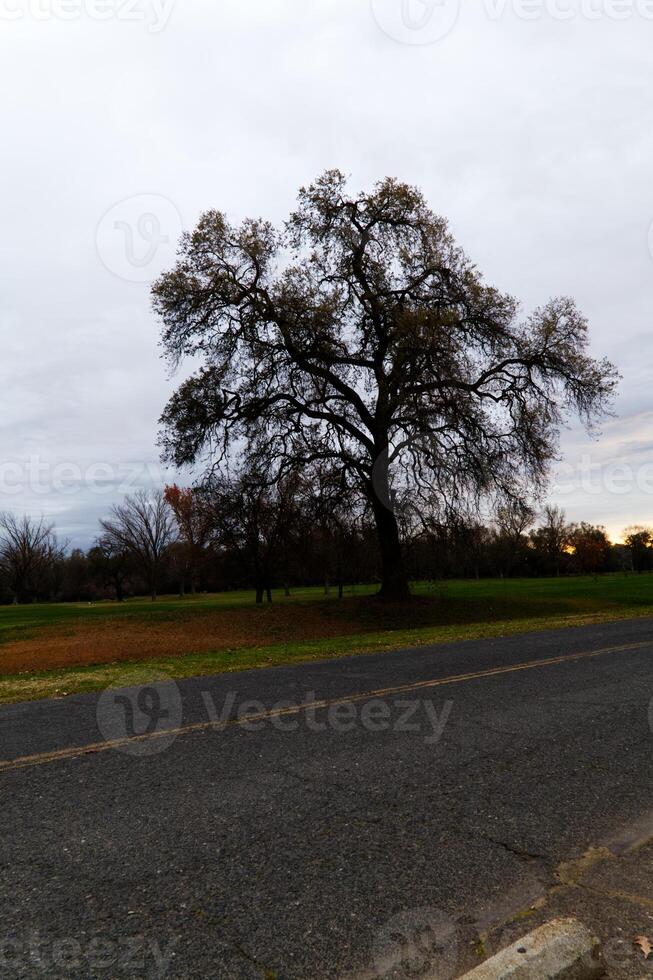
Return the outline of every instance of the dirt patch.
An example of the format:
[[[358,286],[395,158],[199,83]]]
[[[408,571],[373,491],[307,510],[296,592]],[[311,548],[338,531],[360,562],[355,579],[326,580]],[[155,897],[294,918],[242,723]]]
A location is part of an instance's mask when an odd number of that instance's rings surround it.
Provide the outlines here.
[[[580,611],[577,603],[504,599],[484,599],[473,601],[442,595],[427,597],[415,597],[407,603],[387,604],[370,597],[352,598],[342,602],[321,601],[292,603],[284,602],[254,607],[193,610],[188,608],[174,612],[153,606],[143,615],[119,615],[37,626],[29,638],[12,640],[0,644],[0,677],[55,669],[233,651],[245,648],[318,641],[344,636],[480,623],[549,616],[553,613]]]
[[[0,676],[65,667],[75,667],[133,660],[142,660],[284,643],[307,641],[350,634],[366,628],[356,616],[334,615],[322,604],[238,610],[229,610],[185,616],[173,621],[163,616],[161,621],[151,618],[146,621],[124,619],[42,628],[33,638],[9,642],[0,646]]]

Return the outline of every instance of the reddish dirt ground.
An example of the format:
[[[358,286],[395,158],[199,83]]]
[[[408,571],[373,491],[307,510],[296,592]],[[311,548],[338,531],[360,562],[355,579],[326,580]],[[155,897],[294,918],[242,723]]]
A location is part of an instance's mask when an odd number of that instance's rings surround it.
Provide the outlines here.
[[[54,668],[104,664],[120,661],[150,659],[289,642],[305,641],[366,631],[360,621],[353,617],[329,615],[317,604],[265,608],[261,610],[227,610],[184,618],[177,622],[166,621],[156,622],[125,619],[42,628],[33,638],[6,643],[0,646],[0,674],[8,675]]]

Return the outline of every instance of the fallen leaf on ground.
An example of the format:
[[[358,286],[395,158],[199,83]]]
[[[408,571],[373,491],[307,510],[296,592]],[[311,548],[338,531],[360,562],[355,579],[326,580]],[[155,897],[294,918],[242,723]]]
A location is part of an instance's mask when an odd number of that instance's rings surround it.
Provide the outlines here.
[[[648,937],[644,936],[636,936],[634,939],[634,944],[638,945],[642,951],[646,960],[648,958],[651,952],[653,952],[653,944]]]

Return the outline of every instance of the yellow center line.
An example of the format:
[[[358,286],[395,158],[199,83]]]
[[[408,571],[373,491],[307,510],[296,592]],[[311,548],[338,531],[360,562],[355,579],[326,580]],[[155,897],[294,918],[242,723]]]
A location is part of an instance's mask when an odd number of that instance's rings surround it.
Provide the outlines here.
[[[392,687],[382,688],[332,699],[317,700],[286,707],[275,708],[255,714],[250,714],[224,722],[204,721],[141,735],[132,736],[21,757],[12,760],[0,761],[0,774],[8,772],[86,756],[117,749],[140,742],[163,738],[173,738],[198,732],[223,729],[264,721],[275,718],[296,715],[309,710],[313,711],[343,704],[361,702],[508,674],[594,658],[605,655],[638,650],[653,645],[653,640],[624,645],[609,647],[583,652],[460,674],[429,680],[423,680]]]

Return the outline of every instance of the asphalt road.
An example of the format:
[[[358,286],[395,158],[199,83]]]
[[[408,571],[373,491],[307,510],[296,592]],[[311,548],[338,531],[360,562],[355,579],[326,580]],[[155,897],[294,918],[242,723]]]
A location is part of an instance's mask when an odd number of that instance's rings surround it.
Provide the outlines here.
[[[266,978],[454,977],[469,959],[477,932],[554,881],[555,867],[653,810],[653,739],[648,707],[653,695],[653,622],[637,621],[359,657],[339,661],[203,678],[137,691],[0,708],[0,976]],[[210,727],[228,709],[230,725]],[[239,712],[257,719],[234,725]]]

